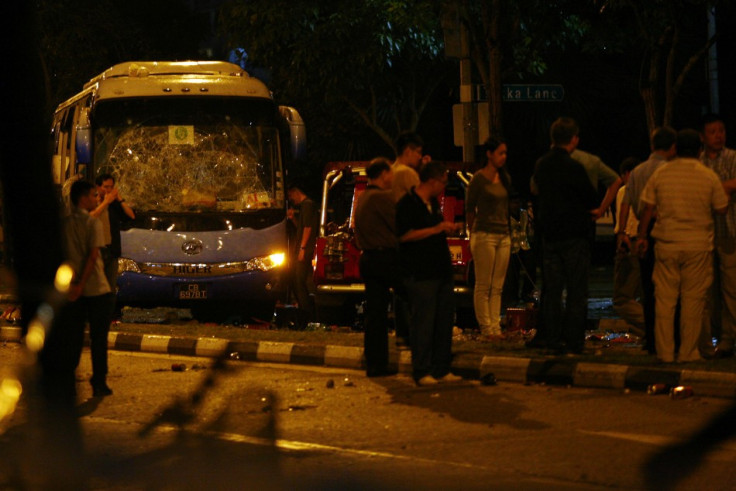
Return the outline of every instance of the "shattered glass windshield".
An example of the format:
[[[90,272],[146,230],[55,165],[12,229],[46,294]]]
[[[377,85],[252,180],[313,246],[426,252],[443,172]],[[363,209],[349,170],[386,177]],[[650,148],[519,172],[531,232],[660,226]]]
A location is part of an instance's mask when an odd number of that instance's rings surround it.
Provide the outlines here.
[[[94,157],[97,174],[108,173],[114,175],[121,195],[133,204],[137,212],[246,212],[254,209],[284,208],[284,191],[280,160],[278,132],[274,122],[274,109],[270,101],[234,98],[197,97],[179,98],[169,97],[157,99],[126,99],[99,102],[94,111]]]

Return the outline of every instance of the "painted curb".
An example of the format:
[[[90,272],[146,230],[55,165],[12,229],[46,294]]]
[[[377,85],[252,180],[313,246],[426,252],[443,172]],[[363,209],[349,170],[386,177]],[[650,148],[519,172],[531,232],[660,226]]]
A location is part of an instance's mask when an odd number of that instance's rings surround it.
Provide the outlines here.
[[[651,384],[662,383],[670,386],[687,385],[692,387],[696,395],[730,398],[736,398],[736,374],[730,373],[651,367],[635,367],[611,364],[580,362],[570,359],[532,358],[493,356],[485,356],[475,353],[459,353],[454,356],[452,367],[455,372],[472,379],[478,379],[489,373],[493,373],[498,381],[528,384],[532,383],[593,388],[624,389],[643,391]],[[211,357],[226,356],[234,360],[280,363],[286,363],[354,369],[365,369],[364,348],[338,345],[314,345],[265,341],[236,342],[213,338],[202,338],[196,339],[111,332],[108,341],[110,349]],[[391,351],[390,364],[396,366],[400,373],[411,374],[411,352],[407,350]]]
[[[696,395],[729,398],[736,398],[736,373],[730,373],[683,369],[650,367],[639,367],[598,363],[581,362],[570,359],[536,358],[489,356],[468,352],[455,354],[452,365],[453,371],[469,379],[478,379],[489,373],[493,373],[498,381],[526,384],[535,383],[592,388],[625,389],[644,391],[652,384],[664,384],[669,386],[690,385]],[[362,347],[331,345],[315,345],[266,341],[251,341],[237,342],[215,338],[200,338],[196,339],[144,334],[134,334],[112,331],[108,337],[108,347],[113,350],[146,352],[188,356],[213,357],[223,356],[234,360],[279,363],[285,363],[353,369],[365,369],[364,351]],[[411,353],[408,349],[390,352],[390,364],[398,369],[400,373],[411,374]],[[20,342],[21,329],[17,327],[1,327],[0,332],[0,341]]]

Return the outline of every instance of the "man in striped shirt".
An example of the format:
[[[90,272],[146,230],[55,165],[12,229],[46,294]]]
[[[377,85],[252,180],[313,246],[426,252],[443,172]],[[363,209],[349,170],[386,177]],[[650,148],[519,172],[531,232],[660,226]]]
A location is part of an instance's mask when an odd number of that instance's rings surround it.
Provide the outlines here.
[[[731,199],[736,189],[736,151],[725,147],[726,137],[726,129],[723,121],[719,116],[712,114],[704,117],[702,129],[702,140],[705,148],[700,158],[704,164],[715,171],[719,178],[729,199],[727,215],[715,217],[715,264],[712,303],[711,309],[713,332],[719,339],[714,356],[718,358],[734,356],[734,339],[736,335],[736,200]],[[706,320],[706,329],[710,326]]]
[[[691,128],[678,132],[676,144],[677,158],[657,169],[648,181],[640,199],[644,207],[640,220],[637,248],[641,256],[648,248],[647,231],[656,207],[657,219],[651,234],[655,241],[655,263],[653,276],[656,303],[655,338],[657,357],[665,363],[697,361],[701,358],[698,348],[707,293],[713,279],[714,213],[726,214],[728,199],[717,175],[698,160],[701,148],[700,134]],[[681,304],[680,329],[681,342],[679,352],[675,358],[674,328],[675,308],[679,297]]]

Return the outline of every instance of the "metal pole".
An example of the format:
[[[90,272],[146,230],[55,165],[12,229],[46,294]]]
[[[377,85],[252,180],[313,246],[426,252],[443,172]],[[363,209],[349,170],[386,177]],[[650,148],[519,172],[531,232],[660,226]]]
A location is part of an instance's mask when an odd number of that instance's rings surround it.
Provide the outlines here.
[[[717,54],[717,43],[713,43],[708,52],[707,64],[710,99],[710,112],[719,113],[719,84],[718,77]],[[716,35],[716,17],[715,6],[708,8],[708,37],[709,39]]]
[[[473,162],[475,157],[474,152],[477,139],[477,111],[473,101],[472,78],[472,64],[469,58],[469,44],[467,28],[461,24],[461,45],[462,57],[460,61],[460,101],[462,106],[463,122],[463,162],[468,163]]]

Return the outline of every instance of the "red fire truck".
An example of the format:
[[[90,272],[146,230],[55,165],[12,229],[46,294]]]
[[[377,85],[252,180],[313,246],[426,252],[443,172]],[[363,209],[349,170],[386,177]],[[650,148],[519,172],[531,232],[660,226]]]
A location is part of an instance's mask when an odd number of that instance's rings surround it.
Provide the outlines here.
[[[314,279],[316,287],[316,300],[318,320],[323,323],[346,325],[353,325],[361,314],[364,297],[364,285],[359,272],[360,253],[354,240],[354,212],[358,197],[365,189],[368,181],[364,170],[369,162],[334,162],[327,165],[324,174],[321,203],[320,227],[316,245],[314,264]],[[450,168],[448,185],[440,199],[441,208],[446,220],[463,224],[457,236],[449,237],[448,244],[452,257],[459,324],[474,322],[472,312],[472,296],[473,274],[468,235],[465,226],[465,191],[472,175],[461,163],[444,163]]]

